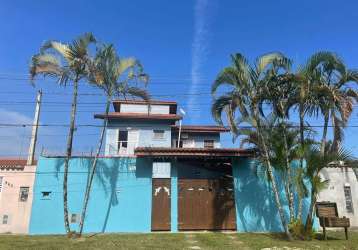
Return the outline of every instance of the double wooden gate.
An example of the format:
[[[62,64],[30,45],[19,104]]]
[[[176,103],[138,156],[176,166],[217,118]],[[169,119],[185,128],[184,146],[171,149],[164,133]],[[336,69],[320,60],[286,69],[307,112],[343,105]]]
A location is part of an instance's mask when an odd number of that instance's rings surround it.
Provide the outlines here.
[[[236,215],[233,185],[231,180],[213,179],[180,179],[179,182],[178,204],[179,230],[236,230]]]
[[[179,179],[178,184],[178,222],[179,230],[236,230],[236,217],[235,202],[233,184],[231,180],[213,179]],[[152,196],[152,231],[170,231],[171,209],[171,183],[170,179],[153,179]]]

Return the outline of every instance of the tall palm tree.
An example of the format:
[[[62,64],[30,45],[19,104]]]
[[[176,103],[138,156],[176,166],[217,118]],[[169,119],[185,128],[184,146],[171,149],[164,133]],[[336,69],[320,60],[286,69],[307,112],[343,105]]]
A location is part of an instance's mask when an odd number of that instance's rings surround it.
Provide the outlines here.
[[[121,96],[125,98],[128,96],[137,97],[149,101],[149,95],[146,90],[143,89],[136,86],[132,86],[133,83],[141,82],[148,83],[148,76],[143,72],[143,68],[139,61],[133,58],[119,58],[113,46],[114,45],[103,45],[97,52],[93,62],[90,65],[88,78],[90,83],[99,88],[102,89],[106,96],[105,117],[104,117],[97,149],[91,168],[89,179],[86,189],[79,228],[79,234],[81,235],[83,231],[84,223],[93,180],[96,171],[97,161],[101,151],[105,132],[108,122],[107,118],[113,96]]]
[[[288,81],[282,80],[287,78],[291,74],[288,72],[277,76],[275,74],[268,82],[265,86],[266,88],[266,94],[264,98],[266,102],[272,106],[272,109],[275,115],[278,119],[278,123],[277,126],[279,130],[282,137],[282,144],[283,148],[283,153],[282,158],[285,159],[282,166],[286,166],[284,172],[286,173],[285,178],[287,184],[286,186],[286,190],[288,198],[288,205],[290,213],[290,222],[294,221],[295,214],[294,209],[293,180],[292,175],[289,143],[288,138],[288,134],[292,129],[287,128],[289,117],[289,113],[291,106],[292,94],[296,92],[296,85],[292,81]],[[289,67],[291,63],[288,59]],[[273,128],[275,130],[277,129]]]
[[[312,97],[316,101],[314,107],[318,107],[324,118],[322,138],[321,141],[321,153],[324,153],[324,151],[327,139],[327,132],[330,119],[331,120],[334,138],[333,139],[333,150],[337,151],[340,144],[343,138],[343,128],[345,127],[352,112],[354,103],[358,100],[358,93],[347,85],[352,82],[358,83],[358,71],[349,69],[345,65],[341,58],[334,53],[324,51],[322,52],[318,52],[312,55],[302,69],[300,73],[304,80],[313,84],[313,88],[311,93]]]
[[[73,93],[69,129],[67,138],[66,155],[64,165],[63,196],[64,210],[64,223],[66,232],[70,234],[70,228],[68,214],[67,184],[68,178],[69,160],[72,154],[72,146],[75,127],[75,122],[77,105],[78,85],[80,80],[86,77],[87,73],[88,62],[90,61],[89,46],[97,41],[91,33],[85,33],[73,41],[69,44],[66,44],[55,41],[48,41],[40,48],[40,52],[32,57],[30,65],[30,73],[32,82],[38,74],[47,77],[52,77],[56,79],[59,85],[66,85],[71,82],[73,85]]]
[[[262,126],[261,122],[263,113],[262,106],[262,102],[267,82],[271,79],[272,75],[278,75],[281,70],[287,71],[289,63],[286,57],[279,53],[272,53],[264,55],[258,58],[253,66],[250,65],[245,57],[239,53],[231,56],[232,64],[224,69],[220,72],[212,86],[212,93],[214,96],[214,100],[212,107],[212,113],[214,118],[219,124],[223,124],[221,115],[225,111],[228,123],[235,138],[239,135],[238,125],[236,119],[236,114],[239,113],[241,117],[252,119],[252,125],[257,131],[258,138],[262,147],[263,158],[270,180],[276,203],[283,228],[288,238],[293,239],[289,231],[280,199],[275,176],[269,154],[269,150],[265,136],[262,133]],[[215,99],[215,96],[220,86],[225,86],[231,89]]]
[[[294,167],[297,161],[301,158],[300,135],[300,130],[290,123],[286,123],[273,114],[262,120],[262,133],[266,139],[269,150],[269,154],[272,165],[278,173],[281,173],[287,199],[289,206],[294,205],[294,203],[289,201],[294,198],[293,193],[296,191],[299,204],[302,199],[307,196],[306,188],[303,184],[304,177],[301,168]],[[257,163],[260,170],[264,162],[263,147],[257,135],[257,130],[250,127],[243,127],[239,127],[239,133],[242,137],[240,145],[241,147],[246,146],[254,147],[256,150],[258,159]],[[290,211],[290,222],[293,222],[300,217],[295,216],[294,209],[289,207]],[[305,145],[310,145],[314,142],[309,138],[305,138]],[[305,128],[305,133],[309,134],[310,129]],[[242,121],[248,124],[252,123],[249,121]],[[287,162],[289,166],[289,172],[287,166]]]

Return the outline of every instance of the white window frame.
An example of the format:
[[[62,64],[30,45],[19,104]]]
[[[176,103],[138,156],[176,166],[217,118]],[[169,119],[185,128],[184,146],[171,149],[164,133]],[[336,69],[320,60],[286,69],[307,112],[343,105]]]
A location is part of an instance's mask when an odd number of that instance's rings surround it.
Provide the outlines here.
[[[153,139],[157,140],[161,140],[165,139],[165,130],[161,129],[154,129],[153,132]]]
[[[153,162],[152,167],[152,178],[171,178],[171,163],[169,162]]]
[[[346,207],[346,211],[349,213],[353,213],[354,212],[353,205],[352,192],[351,188],[349,184],[345,184],[344,187],[344,194]]]

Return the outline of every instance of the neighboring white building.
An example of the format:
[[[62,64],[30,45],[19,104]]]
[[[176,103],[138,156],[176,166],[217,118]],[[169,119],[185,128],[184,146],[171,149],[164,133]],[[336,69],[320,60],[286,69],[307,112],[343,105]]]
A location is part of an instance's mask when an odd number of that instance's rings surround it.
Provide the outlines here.
[[[329,180],[329,183],[327,189],[323,190],[319,195],[318,201],[328,201],[337,203],[338,213],[340,217],[344,216],[350,218],[351,227],[358,227],[358,179],[357,172],[355,172],[353,168],[349,167],[335,166],[325,168],[321,171],[321,175],[325,180]]]

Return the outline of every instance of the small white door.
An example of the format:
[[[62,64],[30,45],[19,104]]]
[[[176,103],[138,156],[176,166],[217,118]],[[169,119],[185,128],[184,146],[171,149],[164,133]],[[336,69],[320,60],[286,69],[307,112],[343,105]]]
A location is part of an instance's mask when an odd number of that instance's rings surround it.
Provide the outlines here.
[[[128,131],[128,140],[127,153],[128,155],[132,155],[134,154],[134,150],[137,146],[138,148],[139,134],[139,130],[133,129],[132,129]]]

